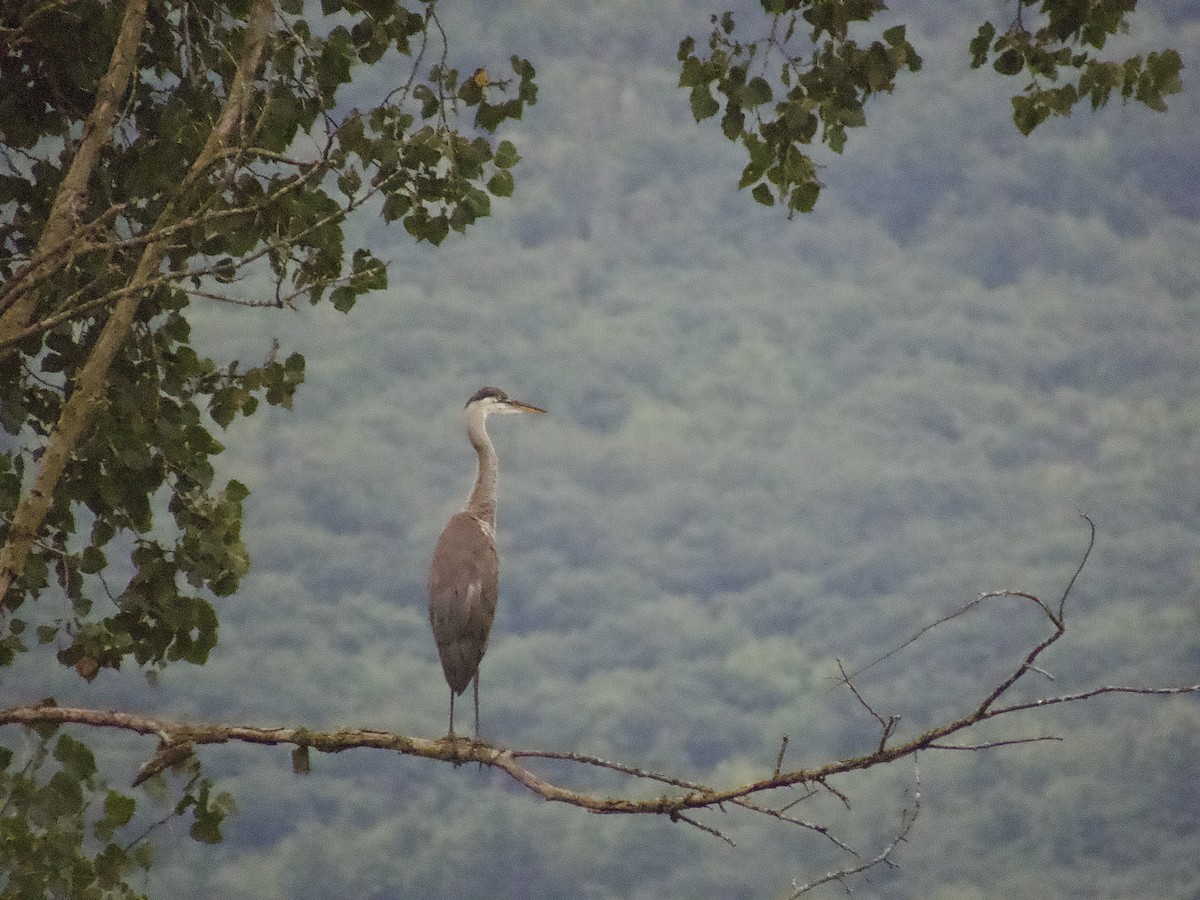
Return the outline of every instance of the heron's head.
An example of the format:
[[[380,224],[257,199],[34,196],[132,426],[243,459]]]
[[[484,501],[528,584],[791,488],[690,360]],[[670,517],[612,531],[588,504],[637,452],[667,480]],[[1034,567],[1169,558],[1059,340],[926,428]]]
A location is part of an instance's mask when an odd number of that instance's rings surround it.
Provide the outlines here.
[[[483,387],[468,400],[466,408],[469,412],[476,410],[485,416],[491,414],[532,413],[546,413],[544,409],[510,398],[503,390],[493,387]]]

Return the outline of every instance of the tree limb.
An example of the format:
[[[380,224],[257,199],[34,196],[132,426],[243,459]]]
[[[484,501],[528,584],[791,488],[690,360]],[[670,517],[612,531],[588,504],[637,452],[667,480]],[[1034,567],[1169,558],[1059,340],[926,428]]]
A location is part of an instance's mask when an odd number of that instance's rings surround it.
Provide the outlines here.
[[[1014,670],[986,691],[985,699],[955,718],[901,742],[887,743],[895,734],[896,718],[879,715],[862,697],[839,661],[840,678],[879,724],[883,736],[871,752],[803,769],[784,769],[785,739],[768,777],[735,786],[713,786],[582,753],[499,747],[466,738],[421,738],[368,729],[344,729],[321,732],[302,728],[198,723],[166,720],[127,712],[58,707],[47,703],[0,710],[0,723],[28,726],[73,724],[99,728],[115,728],[160,739],[155,752],[134,777],[135,785],[182,761],[201,745],[235,742],[272,746],[291,745],[293,771],[307,771],[309,750],[334,753],[352,749],[378,749],[455,765],[472,762],[500,770],[540,798],[600,814],[659,815],[690,825],[732,844],[732,840],[719,830],[696,819],[693,813],[733,806],[820,834],[858,862],[795,888],[793,898],[834,880],[840,883],[873,867],[894,865],[890,857],[907,836],[920,807],[920,770],[916,770],[914,795],[890,844],[869,860],[825,827],[787,814],[792,807],[825,788],[850,808],[850,796],[829,783],[835,777],[917,757],[922,750],[985,751],[1018,744],[1057,740],[1054,736],[1002,738],[948,743],[952,735],[964,735],[983,721],[1052,705],[1084,701],[1113,692],[1162,698],[1200,692],[1200,683],[1173,687],[1100,686],[1080,692],[1006,704],[999,703],[1026,672],[1037,671],[1036,658],[1065,633],[1063,609],[1079,571],[1075,572],[1055,610],[1033,594],[1013,591],[988,592],[935,624],[944,623],[991,597],[1016,596],[1036,603],[1053,625],[1053,631],[1026,653]],[[529,765],[530,760],[562,761],[628,776],[635,784],[648,782],[665,787],[658,796],[643,798],[592,793],[546,779]],[[775,792],[800,785],[809,788],[798,798],[787,794],[786,802],[767,804]],[[933,626],[925,626],[917,636],[927,633]]]
[[[894,867],[891,856],[900,844],[905,841],[920,811],[920,801],[921,797],[919,768],[914,765],[914,789],[912,805],[902,812],[900,826],[895,836],[876,856],[857,865],[828,873],[821,877],[801,885],[792,884],[796,889],[789,895],[788,900],[793,900],[824,884],[834,881],[842,883],[848,878],[881,865]]]
[[[99,728],[113,728],[162,738],[165,748],[189,743],[194,746],[235,742],[273,746],[284,745],[334,753],[354,749],[378,749],[457,765],[472,761],[501,770],[541,798],[604,814],[652,814],[676,816],[686,810],[710,809],[728,803],[827,834],[827,830],[747,801],[749,797],[803,783],[818,784],[831,777],[890,763],[925,749],[985,749],[1054,738],[1033,738],[984,742],[973,746],[951,746],[940,743],[948,735],[965,730],[981,720],[1059,703],[1076,702],[1112,692],[1161,697],[1200,693],[1200,683],[1186,686],[1149,688],[1106,686],[1083,692],[995,708],[979,716],[978,710],[901,744],[815,767],[775,773],[766,779],[720,789],[584,754],[499,747],[461,737],[455,740],[422,738],[369,729],[310,730],[303,728],[198,723],[164,720],[129,712],[41,705],[12,707],[0,711],[0,725],[19,724],[27,726],[73,724]],[[538,775],[521,762],[528,759],[558,760],[624,773],[635,779],[663,783],[681,790],[647,799],[594,795],[556,784]]]

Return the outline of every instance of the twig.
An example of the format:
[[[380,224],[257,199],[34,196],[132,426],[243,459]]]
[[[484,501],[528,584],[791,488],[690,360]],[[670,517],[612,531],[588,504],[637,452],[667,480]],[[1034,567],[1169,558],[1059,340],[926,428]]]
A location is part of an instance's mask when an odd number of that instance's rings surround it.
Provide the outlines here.
[[[513,759],[530,758],[575,762],[624,774],[640,779],[651,780],[694,791],[709,790],[701,784],[656,772],[590,755],[558,751],[530,750],[512,750]]]
[[[774,776],[778,777],[781,772],[783,760],[789,741],[789,736],[785,734],[782,738],[774,769]]]
[[[818,791],[811,787],[802,794],[780,807],[779,806],[778,812],[783,813],[802,802],[814,796]]]
[[[1087,514],[1080,511],[1079,515],[1086,521],[1089,527],[1089,541],[1084,553],[1074,573],[1068,583],[1060,599],[1058,607],[1058,621],[1063,621],[1065,604],[1070,593],[1086,564],[1095,545],[1096,539],[1096,528],[1094,522]],[[1018,16],[1020,12],[1020,4],[1018,4]]]
[[[878,746],[878,750],[883,750],[886,745],[887,740],[893,733],[899,721],[899,717],[895,715],[889,716],[886,720],[880,715],[868,704],[852,682],[840,659],[835,659],[843,683],[847,686],[862,707],[881,724],[882,732]]]
[[[806,798],[798,798],[778,810],[756,804],[751,801],[743,799],[735,802],[740,806],[747,809],[812,831],[826,838],[844,851],[856,857],[861,856],[858,852],[834,835],[828,826],[820,825],[786,815],[785,810]],[[811,797],[813,792],[808,792],[805,797]]]
[[[894,868],[896,864],[891,861],[891,857],[899,844],[906,840],[919,813],[921,796],[919,767],[914,763],[914,786],[913,805],[902,812],[900,829],[890,843],[885,846],[881,852],[871,859],[856,866],[829,872],[817,879],[799,886],[792,885],[796,888],[787,900],[792,900],[824,884],[834,881],[844,884],[846,879],[882,864]]]
[[[683,814],[676,814],[670,818],[674,821],[682,821],[716,837],[727,843],[730,847],[736,847],[736,843],[731,839],[720,831],[712,827],[703,824]]]
[[[820,786],[840,799],[846,809],[851,809],[851,804],[849,798],[846,794],[839,790],[828,784],[824,777],[815,780]]]
[[[1151,688],[1123,686],[1105,686],[1074,694],[1039,699],[990,710],[991,716],[995,716],[1057,704],[1085,700],[1104,694],[1119,693],[1153,696],[1172,696],[1193,693],[1200,693],[1200,683],[1186,686]]]
[[[1059,736],[1041,736],[1034,737],[997,740],[965,745],[961,744],[953,744],[933,743],[929,745],[930,749],[978,751],[1012,745],[1051,741],[1057,741],[1061,742],[1063,738]]]

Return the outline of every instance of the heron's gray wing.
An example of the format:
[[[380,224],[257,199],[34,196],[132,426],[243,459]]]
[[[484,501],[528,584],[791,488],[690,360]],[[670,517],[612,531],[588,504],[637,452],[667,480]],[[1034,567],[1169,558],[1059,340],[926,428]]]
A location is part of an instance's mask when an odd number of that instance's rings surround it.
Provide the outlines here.
[[[455,693],[462,694],[476,673],[485,652],[495,613],[498,593],[498,558],[490,531],[477,519],[465,512],[452,517],[441,534],[434,552],[429,581],[429,607],[431,624],[447,682]]]

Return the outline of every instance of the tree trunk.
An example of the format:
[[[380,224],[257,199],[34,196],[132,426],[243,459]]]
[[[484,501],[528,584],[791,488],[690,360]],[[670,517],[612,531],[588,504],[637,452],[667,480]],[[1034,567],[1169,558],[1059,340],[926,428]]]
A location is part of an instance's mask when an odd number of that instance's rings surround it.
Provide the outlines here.
[[[60,267],[78,223],[80,210],[84,208],[90,178],[103,147],[109,142],[118,113],[118,106],[126,91],[137,60],[139,42],[145,25],[148,0],[129,0],[108,69],[100,82],[93,108],[84,125],[82,139],[56,194],[47,222],[30,261],[5,287],[11,304],[0,317],[0,346],[27,325],[35,310],[38,293],[37,284],[48,271]],[[18,351],[14,345],[0,351],[0,357]]]
[[[32,489],[22,497],[13,516],[6,543],[0,553],[0,607],[6,606],[9,587],[23,572],[31,547],[52,505],[57,484],[70,457],[83,438],[98,406],[102,404],[110,365],[130,335],[142,294],[138,289],[158,273],[167,249],[166,241],[151,241],[146,247],[127,285],[134,289],[116,302],[92,351],[75,378],[75,388],[48,439]],[[274,24],[274,0],[258,0],[248,19],[242,55],[220,117],[178,189],[175,199],[163,210],[154,230],[170,226],[186,217],[197,202],[189,190],[224,153],[245,117],[255,78]],[[60,191],[56,206],[62,201],[65,207],[81,200],[88,170],[80,169],[82,179],[68,195]],[[70,220],[65,225],[57,224],[59,240],[70,233]],[[134,0],[144,12],[146,0]],[[125,25],[134,30],[127,13]],[[89,122],[100,119],[95,110]],[[111,129],[111,115],[107,127]]]

